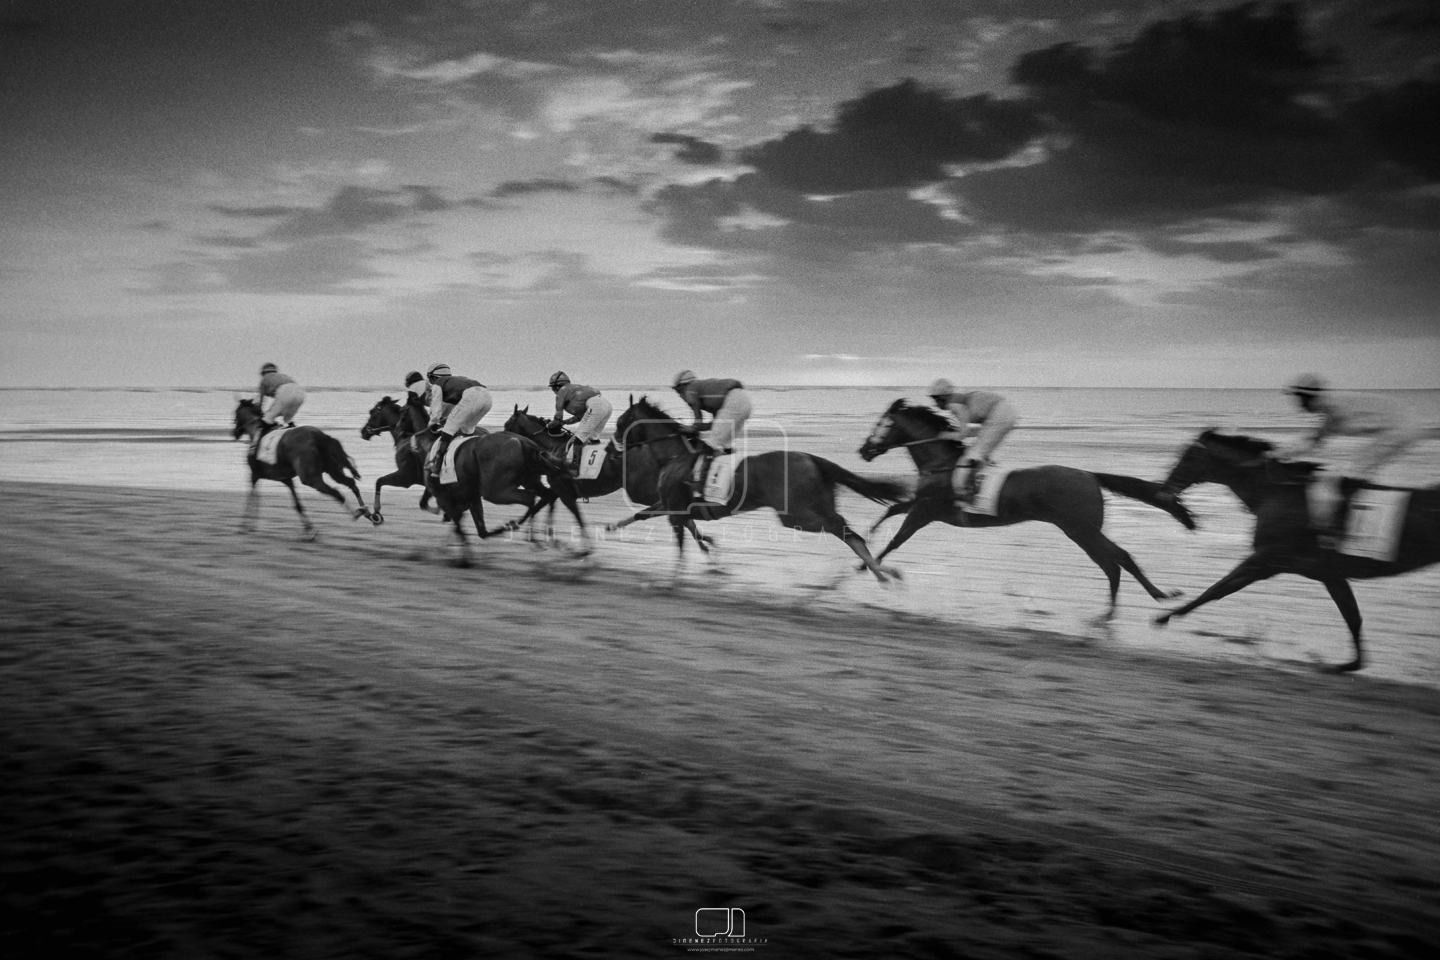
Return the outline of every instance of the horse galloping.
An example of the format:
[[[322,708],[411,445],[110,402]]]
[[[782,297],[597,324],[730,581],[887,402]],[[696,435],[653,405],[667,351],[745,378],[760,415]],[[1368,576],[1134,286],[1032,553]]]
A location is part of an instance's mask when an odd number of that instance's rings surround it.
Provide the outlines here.
[[[967,513],[956,505],[951,479],[965,444],[940,436],[953,428],[941,413],[897,399],[877,421],[858,453],[867,462],[896,447],[908,450],[921,477],[914,500],[894,505],[879,522],[899,513],[907,514],[901,528],[878,556],[881,561],[929,523],[938,521],[962,527],[994,527],[1035,520],[1054,524],[1101,568],[1109,582],[1109,607],[1097,620],[1108,621],[1116,614],[1121,570],[1130,573],[1154,600],[1173,599],[1181,593],[1159,589],[1147,577],[1130,554],[1103,534],[1104,506],[1103,489],[1165,510],[1189,530],[1195,525],[1184,505],[1164,496],[1161,485],[1137,478],[1088,471],[1053,464],[1010,471],[999,493],[996,516]]]
[[[471,514],[478,538],[483,539],[517,529],[558,498],[575,517],[587,542],[589,533],[578,507],[577,494],[572,480],[549,460],[536,442],[513,433],[502,432],[481,434],[455,439],[450,449],[454,452],[455,482],[443,483],[432,477],[426,477],[426,484],[447,518],[452,522],[461,550],[460,566],[469,566],[471,561],[468,540],[461,522],[466,511]],[[529,509],[522,517],[493,529],[486,529],[482,507],[485,501],[498,505],[522,504]],[[419,437],[423,459],[435,441],[434,431],[427,431]],[[588,546],[579,553],[589,554]]]
[[[413,394],[409,394],[404,405],[386,395],[371,408],[367,421],[360,431],[362,438],[367,441],[382,433],[390,433],[394,442],[395,472],[380,477],[375,481],[374,503],[371,520],[378,524],[384,520],[381,510],[381,487],[388,486],[407,488],[418,484],[424,486],[424,452],[418,438],[428,427],[428,411],[423,402]],[[431,491],[427,488],[422,492],[419,507],[437,514],[439,509],[430,505],[432,497]]]
[[[373,518],[355,482],[361,475],[339,441],[313,426],[303,426],[286,429],[277,441],[276,464],[266,464],[257,458],[255,444],[263,425],[260,405],[249,399],[241,399],[235,411],[232,439],[249,438],[250,449],[247,459],[251,474],[250,487],[241,521],[241,532],[252,532],[258,512],[258,480],[265,479],[280,482],[288,488],[308,540],[315,540],[317,533],[306,514],[293,484],[296,479],[330,497],[349,509],[343,494],[325,482],[326,475],[353,493],[360,507],[351,511],[352,519],[363,517]]]
[[[814,455],[789,451],[773,451],[745,457],[735,465],[735,489],[726,504],[693,504],[688,481],[700,451],[689,439],[690,429],[644,398],[632,398],[629,407],[616,422],[616,435],[622,442],[628,468],[632,453],[644,449],[658,470],[651,475],[642,469],[624,471],[626,489],[633,501],[653,504],[607,529],[620,529],[639,520],[665,516],[670,522],[677,542],[677,577],[683,560],[686,531],[706,550],[706,540],[695,525],[695,520],[711,520],[766,507],[773,508],[784,526],[815,533],[830,533],[846,544],[881,583],[894,574],[878,566],[865,541],[835,509],[835,487],[840,484],[874,501],[889,504],[901,498],[907,490],[897,482],[861,477],[830,461]]]
[[[1394,576],[1440,562],[1440,486],[1411,490],[1393,561],[1349,555],[1321,545],[1310,520],[1306,489],[1317,465],[1307,462],[1287,463],[1275,457],[1273,444],[1263,440],[1205,430],[1185,449],[1162,486],[1171,496],[1200,483],[1217,483],[1229,488],[1256,518],[1251,554],[1233,570],[1188,603],[1155,618],[1159,625],[1277,574],[1294,574],[1323,583],[1349,628],[1355,652],[1353,660],[1333,667],[1335,672],[1350,672],[1363,667],[1362,616],[1349,581]],[[1354,485],[1370,489],[1401,489],[1366,483]]]

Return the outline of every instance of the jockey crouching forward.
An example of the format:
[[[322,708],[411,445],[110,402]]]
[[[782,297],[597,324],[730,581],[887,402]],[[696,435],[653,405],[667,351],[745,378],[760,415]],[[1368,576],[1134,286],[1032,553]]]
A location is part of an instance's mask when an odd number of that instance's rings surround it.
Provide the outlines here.
[[[1279,455],[1288,459],[1300,458],[1314,451],[1330,436],[1367,436],[1371,438],[1341,470],[1328,470],[1317,478],[1317,526],[1322,546],[1333,548],[1343,531],[1339,529],[1342,478],[1346,475],[1369,483],[1383,465],[1396,459],[1426,434],[1401,404],[1391,398],[1374,394],[1331,390],[1318,376],[1307,374],[1298,378],[1283,391],[1294,397],[1301,409],[1321,416],[1321,421],[1313,431],[1296,444],[1281,451]]]
[[[262,417],[261,435],[279,425],[290,424],[306,398],[305,390],[289,376],[279,372],[275,363],[264,363],[260,370],[260,379],[255,403],[263,407],[265,397],[273,398],[268,410]]]
[[[1013,405],[1000,394],[983,390],[959,391],[948,379],[940,378],[931,385],[929,393],[937,406],[955,416],[960,430],[941,436],[962,442],[973,436],[974,440],[967,448],[958,468],[963,471],[961,478],[961,501],[971,502],[977,492],[978,466],[990,462],[990,456],[1018,422],[1018,415]]]
[[[697,485],[703,482],[716,455],[732,452],[735,438],[743,435],[744,425],[753,411],[751,400],[740,381],[728,378],[698,379],[692,371],[684,370],[676,376],[673,387],[694,413],[693,430],[709,432],[701,434],[705,447],[703,458],[695,475]],[[703,423],[703,414],[709,412],[712,416],[710,424]]]
[[[564,371],[558,371],[549,378],[549,386],[556,395],[556,411],[548,426],[553,428],[574,425],[562,456],[562,461],[568,470],[575,473],[583,444],[599,439],[613,411],[613,406],[597,389],[590,386],[573,383]],[[577,463],[572,466],[572,456]]]
[[[453,375],[447,364],[437,363],[427,368],[427,380],[438,388],[436,398],[439,402],[438,409],[432,405],[430,427],[440,429],[439,440],[433,445],[426,466],[427,475],[438,480],[445,453],[457,434],[469,434],[492,407],[491,393],[484,385],[472,379]]]

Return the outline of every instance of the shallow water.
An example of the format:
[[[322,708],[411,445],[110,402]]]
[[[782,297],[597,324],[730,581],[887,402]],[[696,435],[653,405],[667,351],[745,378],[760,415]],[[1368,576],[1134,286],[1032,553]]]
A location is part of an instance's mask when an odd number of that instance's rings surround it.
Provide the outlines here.
[[[871,608],[968,624],[1053,631],[1091,642],[1171,651],[1178,655],[1285,664],[1338,661],[1349,657],[1348,631],[1322,587],[1297,577],[1277,578],[1205,607],[1162,630],[1149,625],[1159,607],[1127,576],[1122,582],[1120,615],[1107,627],[1089,622],[1105,607],[1105,577],[1056,527],[1035,523],[972,531],[932,524],[892,557],[906,578],[889,588],[853,572],[853,556],[837,539],[788,531],[763,511],[705,525],[721,546],[717,577],[690,547],[687,575],[740,597],[762,590],[806,604]],[[237,392],[214,390],[0,391],[0,479],[233,491],[238,512],[247,478],[243,447],[228,437]],[[1005,466],[1053,463],[1159,480],[1197,431],[1213,426],[1287,443],[1312,422],[1277,391],[1077,389],[1006,389],[1023,418],[1000,451]],[[1107,496],[1106,533],[1132,554],[1156,583],[1195,595],[1246,557],[1253,521],[1226,489],[1205,485],[1186,494],[1202,528],[1190,534],[1163,513],[1133,501]],[[908,456],[895,451],[866,465],[855,452],[880,413],[902,391],[891,388],[756,388],[750,452],[787,447],[824,456],[860,474],[913,477]],[[1440,687],[1440,651],[1435,624],[1440,606],[1440,567],[1395,578],[1354,584],[1364,614],[1370,674]],[[311,389],[300,419],[339,436],[359,467],[367,501],[375,478],[395,469],[388,437],[365,442],[357,434],[371,406],[390,389]],[[670,577],[676,555],[667,524],[651,521],[603,537],[597,561],[659,580]],[[439,522],[413,510],[420,491],[385,488],[385,514],[414,521],[378,528],[373,535],[408,548],[449,549],[449,540]],[[1430,485],[1440,476],[1440,442],[1430,438],[1378,477],[1402,485]],[[486,425],[498,428],[515,404],[545,413],[554,407],[550,391],[499,387]],[[1395,391],[1427,425],[1440,427],[1440,391]],[[636,509],[620,493],[584,506],[585,517],[596,527]],[[855,527],[864,531],[883,508],[844,491],[839,508]],[[317,523],[337,522],[338,513],[307,492]],[[652,398],[677,415],[682,407],[669,390],[651,390]],[[900,526],[897,518],[869,538],[876,552]],[[1331,454],[1342,457],[1356,441],[1341,438],[1331,444]],[[281,488],[263,484],[270,506],[283,504]],[[632,389],[605,388],[620,410]],[[491,508],[490,519],[517,516],[520,508]],[[567,520],[561,533],[579,534]]]

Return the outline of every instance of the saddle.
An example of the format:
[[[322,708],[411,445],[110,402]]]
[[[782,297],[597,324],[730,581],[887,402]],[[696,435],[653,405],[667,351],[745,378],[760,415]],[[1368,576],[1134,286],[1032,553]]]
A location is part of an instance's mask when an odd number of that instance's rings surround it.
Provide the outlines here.
[[[698,503],[723,504],[728,502],[733,492],[736,457],[732,451],[710,457],[703,454],[696,458],[691,474],[690,485],[692,500]]]

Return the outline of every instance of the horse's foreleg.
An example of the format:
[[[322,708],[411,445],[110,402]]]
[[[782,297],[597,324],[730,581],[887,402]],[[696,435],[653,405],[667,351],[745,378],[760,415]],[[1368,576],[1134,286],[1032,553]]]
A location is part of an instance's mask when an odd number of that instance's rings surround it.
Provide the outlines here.
[[[289,491],[295,508],[301,520],[304,529],[305,539],[313,541],[316,537],[316,530],[308,519],[292,479],[287,478],[282,481]]]
[[[253,532],[256,518],[258,517],[258,501],[257,478],[252,477],[243,510],[239,529],[241,533]]]
[[[678,586],[683,573],[684,557],[685,552],[686,522],[690,519],[686,517],[680,517],[671,515],[670,519],[677,546],[676,564],[672,580],[672,586]]]
[[[915,504],[915,500],[909,500],[892,504],[886,511],[872,526],[867,532],[867,535],[873,535],[885,521],[897,515],[908,512]]]
[[[939,498],[931,498],[924,501],[915,501],[907,515],[900,529],[873,562],[878,566],[886,556],[897,549],[907,541],[919,530],[930,523],[941,518],[942,510],[951,507],[947,502],[941,502]]]
[[[621,521],[609,524],[604,528],[608,531],[616,531],[636,522],[642,520],[665,516],[673,516],[672,511],[665,509],[661,502],[648,507]]]
[[[1355,653],[1354,660],[1335,667],[1336,672],[1348,672],[1358,670],[1363,666],[1363,654],[1361,634],[1363,619],[1356,599],[1348,580],[1342,577],[1333,577],[1322,580],[1335,604],[1340,611],[1350,631]]]
[[[1252,584],[1270,578],[1282,571],[1268,560],[1257,554],[1246,559],[1228,574],[1203,592],[1193,600],[1173,610],[1157,616],[1154,621],[1158,625],[1166,625],[1172,617],[1183,616],[1203,605],[1234,593]]]

